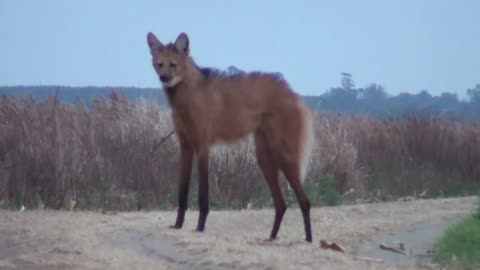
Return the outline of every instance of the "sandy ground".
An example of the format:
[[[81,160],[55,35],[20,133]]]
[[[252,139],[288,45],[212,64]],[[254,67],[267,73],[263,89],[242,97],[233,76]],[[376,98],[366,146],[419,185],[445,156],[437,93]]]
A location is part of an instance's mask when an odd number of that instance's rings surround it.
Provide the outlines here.
[[[287,209],[277,242],[264,242],[270,231],[274,213],[273,209],[233,211],[212,211],[207,222],[206,232],[202,233],[194,232],[198,212],[188,211],[183,230],[168,229],[175,219],[175,212],[141,212],[104,214],[93,212],[72,212],[39,210],[19,212],[0,211],[0,269],[30,269],[34,270],[53,269],[435,269],[433,265],[412,265],[408,266],[358,259],[363,246],[368,245],[383,235],[396,233],[419,225],[419,239],[429,231],[428,224],[443,224],[457,220],[471,211],[474,206],[475,198],[466,198],[412,201],[318,208],[312,209],[313,245],[303,241],[304,235],[301,214],[298,208]],[[347,249],[346,254],[319,248],[319,239],[337,242]]]

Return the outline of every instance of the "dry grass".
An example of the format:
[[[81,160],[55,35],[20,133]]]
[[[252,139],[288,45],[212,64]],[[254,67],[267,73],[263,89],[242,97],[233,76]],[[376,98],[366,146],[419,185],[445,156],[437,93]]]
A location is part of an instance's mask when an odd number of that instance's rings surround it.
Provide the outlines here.
[[[174,139],[163,143],[162,150],[149,157],[152,146],[171,130],[167,111],[151,103],[143,101],[129,103],[113,93],[110,100],[100,99],[94,100],[92,109],[82,104],[68,105],[60,102],[52,97],[44,102],[38,102],[28,97],[9,99],[3,98],[0,103],[0,162],[0,197],[12,203],[22,203],[31,207],[44,204],[49,207],[58,208],[67,205],[70,200],[75,200],[80,207],[113,207],[121,209],[131,209],[156,205],[167,198],[171,191],[168,180],[174,177],[175,157],[177,149]]]
[[[73,201],[78,209],[108,209],[131,210],[149,208],[170,208],[176,205],[178,145],[173,137],[167,140],[150,156],[151,148],[173,129],[168,110],[146,100],[132,102],[113,92],[109,98],[95,98],[90,108],[79,102],[73,105],[63,103],[53,96],[41,102],[29,97],[0,97],[0,205],[16,207],[22,204],[30,208],[41,206],[52,208],[70,208]],[[334,175],[339,194],[354,188],[351,199],[390,199],[401,196],[418,194],[428,191],[428,196],[445,195],[461,195],[464,191],[474,188],[480,178],[480,126],[476,124],[461,125],[446,120],[413,116],[395,119],[377,120],[366,117],[317,114],[315,118],[316,141],[307,178],[309,194],[318,195],[325,175]],[[212,208],[246,208],[249,204],[260,207],[272,205],[270,196],[255,161],[254,147],[251,138],[229,147],[219,146],[212,151],[210,172]],[[191,189],[191,206],[196,207],[196,180]],[[285,188],[288,198],[292,194]]]

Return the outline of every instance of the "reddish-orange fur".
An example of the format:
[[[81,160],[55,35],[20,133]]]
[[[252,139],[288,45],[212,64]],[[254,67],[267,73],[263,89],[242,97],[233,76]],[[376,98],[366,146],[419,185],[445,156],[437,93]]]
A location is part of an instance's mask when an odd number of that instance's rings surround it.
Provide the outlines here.
[[[209,148],[217,142],[237,140],[254,133],[258,163],[269,186],[274,200],[276,213],[273,228],[270,236],[271,240],[276,237],[286,206],[278,181],[278,174],[280,170],[284,173],[292,188],[296,194],[303,214],[307,241],[312,241],[309,210],[310,204],[302,188],[302,179],[305,172],[305,165],[308,161],[313,136],[310,112],[303,104],[297,94],[293,92],[285,81],[272,74],[256,72],[237,75],[227,75],[214,71],[207,72],[199,68],[189,55],[189,39],[183,32],[173,44],[163,45],[153,34],[149,33],[147,39],[152,55],[152,64],[164,86],[172,111],[173,120],[181,151],[178,216],[174,228],[181,228],[186,210],[189,185],[194,153],[198,158],[199,180],[199,196],[200,214],[197,230],[203,231],[208,213],[208,162]]]

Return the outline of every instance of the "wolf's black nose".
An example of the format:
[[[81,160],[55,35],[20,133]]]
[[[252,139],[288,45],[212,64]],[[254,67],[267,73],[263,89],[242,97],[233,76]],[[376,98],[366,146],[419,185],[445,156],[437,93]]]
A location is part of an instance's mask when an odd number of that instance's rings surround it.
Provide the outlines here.
[[[164,83],[165,83],[169,81],[170,81],[171,78],[168,76],[160,76],[160,80]]]

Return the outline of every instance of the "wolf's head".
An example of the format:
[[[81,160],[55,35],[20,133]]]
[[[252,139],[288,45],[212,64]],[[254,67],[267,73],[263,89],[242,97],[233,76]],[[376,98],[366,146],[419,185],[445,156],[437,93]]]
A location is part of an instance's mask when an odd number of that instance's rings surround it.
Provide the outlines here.
[[[152,64],[164,88],[172,88],[182,81],[183,76],[186,72],[189,53],[189,41],[188,37],[185,33],[181,33],[173,44],[172,43],[165,45],[160,42],[154,34],[150,32],[147,36],[147,42],[149,46],[152,57]]]

